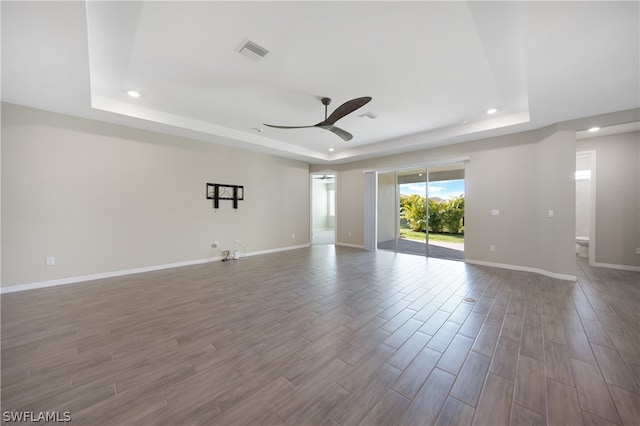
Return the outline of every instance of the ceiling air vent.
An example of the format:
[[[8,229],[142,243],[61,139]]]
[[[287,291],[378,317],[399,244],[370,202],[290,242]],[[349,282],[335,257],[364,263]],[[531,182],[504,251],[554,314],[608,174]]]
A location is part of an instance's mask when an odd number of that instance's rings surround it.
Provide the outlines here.
[[[377,114],[372,111],[369,111],[369,112],[362,114],[358,115],[358,117],[364,118],[375,119],[378,117]]]
[[[249,40],[245,40],[239,47],[238,52],[247,57],[255,61],[258,61],[265,57],[269,52],[268,50]]]

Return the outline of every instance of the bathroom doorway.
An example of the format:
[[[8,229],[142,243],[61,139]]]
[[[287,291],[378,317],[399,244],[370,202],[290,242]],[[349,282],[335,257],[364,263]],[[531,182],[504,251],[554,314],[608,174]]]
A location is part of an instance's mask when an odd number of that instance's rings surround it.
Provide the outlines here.
[[[335,244],[336,238],[336,175],[332,173],[313,173],[311,177],[311,244]]]
[[[595,151],[581,151],[576,153],[576,167],[575,172],[576,194],[576,228],[575,232],[576,240],[576,254],[580,257],[587,258],[590,265],[595,264],[595,227],[596,223],[595,182]]]

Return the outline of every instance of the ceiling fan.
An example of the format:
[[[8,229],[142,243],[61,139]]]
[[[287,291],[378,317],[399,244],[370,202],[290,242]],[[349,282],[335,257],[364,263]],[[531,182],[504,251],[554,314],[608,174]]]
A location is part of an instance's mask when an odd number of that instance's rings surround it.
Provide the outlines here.
[[[346,131],[334,125],[338,120],[358,109],[372,100],[372,97],[362,97],[353,99],[346,102],[339,106],[332,114],[327,117],[327,110],[328,106],[331,102],[330,98],[325,97],[320,100],[325,107],[325,120],[314,125],[300,126],[288,126],[272,125],[263,123],[265,126],[282,129],[293,129],[317,127],[330,131],[342,138],[343,140],[348,141],[352,139],[353,135]]]

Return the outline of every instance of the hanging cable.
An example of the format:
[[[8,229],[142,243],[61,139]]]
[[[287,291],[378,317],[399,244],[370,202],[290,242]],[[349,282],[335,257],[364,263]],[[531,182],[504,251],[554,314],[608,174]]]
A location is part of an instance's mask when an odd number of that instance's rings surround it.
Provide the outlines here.
[[[235,243],[240,246],[241,246],[245,254],[246,254],[246,247],[238,240],[236,240]]]
[[[229,255],[230,257],[230,251],[228,250],[223,250],[222,253],[222,261],[228,261],[230,260]]]

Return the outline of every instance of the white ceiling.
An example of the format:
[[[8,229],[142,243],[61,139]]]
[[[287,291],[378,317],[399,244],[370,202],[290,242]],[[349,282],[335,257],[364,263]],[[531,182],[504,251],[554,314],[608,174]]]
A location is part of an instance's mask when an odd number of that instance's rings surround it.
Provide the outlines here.
[[[638,2],[390,2],[377,1],[333,2],[244,2],[183,2],[159,1],[137,2],[20,2],[2,1],[2,101],[285,156],[313,163],[343,162],[537,128],[557,122],[640,107],[640,43]],[[332,133],[318,128],[286,130],[263,127],[263,123],[286,125],[312,125],[325,119],[320,97],[332,97],[329,112],[353,97],[372,96],[373,101],[336,123],[355,137],[347,143]],[[258,63],[236,52],[246,38],[271,51]],[[143,95],[137,99],[130,98],[126,92],[133,88]],[[358,117],[371,110],[377,119]],[[486,115],[487,108],[498,108],[496,115]]]

